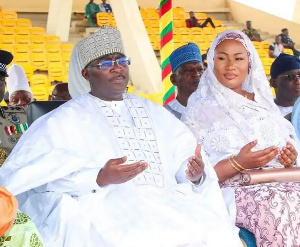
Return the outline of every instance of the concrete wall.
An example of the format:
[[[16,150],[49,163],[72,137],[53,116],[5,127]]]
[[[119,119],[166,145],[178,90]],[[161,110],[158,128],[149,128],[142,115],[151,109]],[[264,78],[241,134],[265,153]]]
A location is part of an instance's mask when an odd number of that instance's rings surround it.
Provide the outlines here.
[[[281,33],[281,29],[286,27],[289,29],[289,33],[295,43],[299,45],[300,43],[300,24],[280,18],[262,11],[256,9],[234,1],[228,1],[229,6],[231,15],[234,20],[240,23],[244,23],[248,20],[252,20],[252,25],[254,28],[266,31],[273,35]]]
[[[49,6],[49,0],[1,0],[0,5],[4,7],[5,10],[13,10],[19,12],[48,12]],[[216,11],[217,8],[220,11],[226,7],[226,0],[173,0],[173,6],[182,6],[188,11],[193,10],[197,12],[207,12]],[[72,12],[82,12],[88,0],[73,0],[73,5]],[[137,0],[140,7],[150,7],[157,8],[160,0]],[[101,0],[95,0],[94,3],[99,3]]]

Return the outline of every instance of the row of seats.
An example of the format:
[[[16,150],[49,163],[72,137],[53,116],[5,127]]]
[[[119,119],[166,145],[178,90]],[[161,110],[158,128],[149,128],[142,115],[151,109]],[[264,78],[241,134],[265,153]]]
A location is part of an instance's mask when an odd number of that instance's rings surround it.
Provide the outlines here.
[[[100,26],[106,25],[108,26],[117,27],[116,24],[116,20],[115,22],[114,14],[112,13],[100,12],[96,14],[97,25]]]
[[[19,19],[0,19],[0,27],[16,27],[14,28],[21,27],[28,27],[28,28],[32,27],[32,24],[30,19],[21,18]]]
[[[0,7],[0,19],[17,19],[18,17],[17,12],[13,11],[5,10],[2,9],[2,7]]]

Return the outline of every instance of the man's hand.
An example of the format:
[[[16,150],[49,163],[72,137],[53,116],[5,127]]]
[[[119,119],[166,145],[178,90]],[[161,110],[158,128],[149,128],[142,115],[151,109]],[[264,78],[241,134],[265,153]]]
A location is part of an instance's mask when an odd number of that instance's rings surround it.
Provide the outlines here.
[[[199,181],[202,176],[204,168],[204,164],[202,160],[201,151],[201,146],[198,144],[195,151],[195,156],[193,156],[188,159],[189,163],[187,165],[188,169],[184,172],[186,172],[186,176],[191,182],[195,182]]]
[[[289,142],[287,142],[285,147],[282,148],[278,157],[279,162],[286,167],[290,167],[294,165],[296,161],[298,153],[297,152],[293,145]]]
[[[133,163],[131,164],[124,164],[126,161],[127,157],[125,155],[124,157],[115,159],[110,159],[105,165],[99,172],[97,178],[97,182],[100,187],[111,184],[117,184],[124,183],[130,180],[148,168],[148,164],[147,163],[142,161]]]

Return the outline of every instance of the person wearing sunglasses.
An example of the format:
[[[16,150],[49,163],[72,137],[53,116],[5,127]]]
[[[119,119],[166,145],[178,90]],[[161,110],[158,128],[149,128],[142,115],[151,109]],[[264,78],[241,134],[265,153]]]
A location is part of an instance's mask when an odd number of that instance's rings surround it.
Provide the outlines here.
[[[275,90],[276,96],[274,100],[276,104],[279,108],[283,116],[286,116],[290,114],[296,101],[300,95],[300,60],[298,57],[282,53],[274,60],[271,66],[270,73],[271,75],[270,84]]]
[[[125,92],[129,79],[129,68],[132,63],[125,53],[120,32],[112,27],[103,26],[90,36],[79,41],[75,46],[71,56],[69,72],[69,89],[72,99],[35,121],[24,135],[0,170],[0,183],[20,198],[20,206],[37,224],[46,246],[65,247],[73,246],[106,247],[116,246],[120,247],[197,246],[215,246],[238,247],[243,246],[238,236],[238,231],[228,213],[214,172],[211,166],[207,164],[207,157],[187,127],[163,107],[148,100]]]

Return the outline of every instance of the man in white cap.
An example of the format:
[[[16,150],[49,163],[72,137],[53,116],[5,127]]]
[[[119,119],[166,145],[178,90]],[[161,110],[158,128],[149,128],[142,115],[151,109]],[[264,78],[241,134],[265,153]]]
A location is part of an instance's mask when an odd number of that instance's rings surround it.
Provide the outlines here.
[[[231,247],[242,246],[238,236],[238,230],[230,219],[221,194],[216,175],[207,160],[188,128],[162,107],[145,99],[125,93],[129,77],[130,60],[125,54],[120,33],[117,29],[110,27],[102,27],[92,35],[80,41],[76,44],[72,54],[70,73],[71,92],[72,99],[53,111],[35,121],[17,145],[8,159],[0,170],[0,183],[8,188],[19,200],[21,209],[33,219],[44,238],[45,246],[107,247],[210,246],[226,246]]]
[[[9,105],[12,106],[20,106],[27,107],[29,103],[33,101],[33,96],[24,70],[23,67],[17,64],[13,64],[7,71],[9,76],[7,82],[7,87],[9,95]]]
[[[8,155],[14,147],[21,136],[27,129],[28,125],[27,124],[27,117],[26,110],[22,107],[1,106],[0,109],[0,124],[1,128],[0,129],[0,166],[4,162]],[[4,96],[5,86],[5,78],[9,76],[5,67],[12,62],[13,56],[11,53],[0,49],[0,101],[2,101]]]

